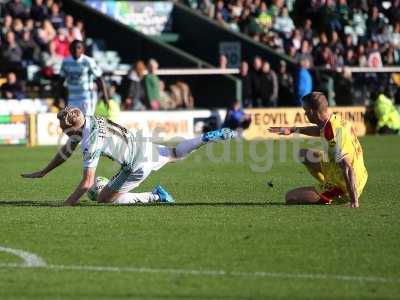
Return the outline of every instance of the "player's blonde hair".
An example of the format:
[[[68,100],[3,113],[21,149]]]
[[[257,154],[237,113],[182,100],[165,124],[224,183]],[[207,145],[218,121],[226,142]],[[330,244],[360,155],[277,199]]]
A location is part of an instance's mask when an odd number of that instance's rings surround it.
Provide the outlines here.
[[[312,109],[313,110],[322,113],[326,112],[328,109],[328,102],[326,96],[321,92],[312,92],[302,97],[302,102]]]
[[[57,117],[59,119],[61,127],[64,128],[78,129],[82,127],[84,125],[85,119],[85,118],[81,110],[75,107],[67,107],[58,112]]]

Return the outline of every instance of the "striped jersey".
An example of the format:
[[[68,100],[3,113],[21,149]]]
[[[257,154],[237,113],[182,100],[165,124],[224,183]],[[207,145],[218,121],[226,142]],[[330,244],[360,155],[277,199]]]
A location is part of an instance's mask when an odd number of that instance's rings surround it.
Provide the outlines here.
[[[143,160],[145,144],[145,139],[133,133],[122,126],[102,117],[94,116],[86,117],[86,119],[82,134],[81,147],[83,155],[83,162],[84,168],[95,168],[99,161],[100,156],[105,156],[117,162],[122,166],[130,169],[134,169],[137,163]]]
[[[103,74],[101,70],[96,63],[94,59],[83,54],[79,59],[75,60],[71,55],[63,60],[60,72],[60,76],[65,77],[69,94],[69,100],[75,101],[86,100],[91,99],[91,92],[93,89],[94,84],[94,80]]]

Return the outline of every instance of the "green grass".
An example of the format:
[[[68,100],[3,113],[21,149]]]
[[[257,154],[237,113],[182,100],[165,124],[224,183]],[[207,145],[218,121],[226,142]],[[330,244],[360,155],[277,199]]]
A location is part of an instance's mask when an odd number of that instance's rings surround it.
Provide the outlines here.
[[[159,299],[398,299],[400,292],[400,219],[399,194],[400,161],[399,157],[400,137],[369,137],[362,139],[369,176],[369,181],[361,198],[361,208],[353,211],[344,205],[326,206],[284,206],[283,201],[285,190],[314,183],[303,167],[292,160],[292,147],[288,144],[285,162],[279,162],[278,142],[268,148],[277,160],[267,172],[253,172],[250,167],[257,164],[248,157],[253,150],[249,144],[244,145],[244,162],[210,162],[207,158],[207,149],[200,150],[183,162],[169,165],[149,177],[138,190],[147,191],[160,182],[175,196],[178,204],[171,206],[139,206],[119,207],[94,204],[85,199],[79,207],[62,207],[57,205],[65,199],[79,181],[81,174],[81,158],[78,152],[70,161],[41,180],[25,180],[19,177],[20,172],[37,170],[46,164],[56,150],[51,147],[26,148],[20,147],[4,147],[0,149],[0,164],[3,174],[0,178],[0,245],[31,252],[40,256],[50,265],[71,265],[191,270],[223,270],[227,272],[247,272],[242,276],[231,275],[183,274],[159,272],[120,272],[0,267],[0,299],[126,299],[130,298]],[[109,160],[102,160],[97,174],[111,177],[117,169]],[[0,264],[19,263],[19,257],[0,252]],[[256,271],[278,273],[279,277],[253,276]],[[295,274],[327,275],[327,279],[299,277]],[[368,277],[394,279],[394,282],[364,281]],[[266,147],[260,143],[257,150],[260,156],[265,152]],[[217,145],[216,154],[223,151],[223,145]],[[232,147],[232,158],[236,156],[236,147]],[[335,275],[362,277],[336,278]]]

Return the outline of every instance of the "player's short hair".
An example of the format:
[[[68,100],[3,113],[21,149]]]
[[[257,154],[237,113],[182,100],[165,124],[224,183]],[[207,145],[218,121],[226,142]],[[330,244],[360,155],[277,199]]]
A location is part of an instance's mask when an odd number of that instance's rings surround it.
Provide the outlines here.
[[[312,109],[312,110],[320,112],[326,112],[328,108],[328,102],[326,96],[321,92],[312,92],[302,97],[302,102]]]
[[[77,129],[81,128],[84,124],[85,122],[85,118],[83,114],[79,108],[66,106],[67,107],[58,112],[57,117],[59,119],[61,127],[66,128]]]
[[[84,45],[83,41],[76,39],[72,41],[69,47],[71,49],[73,49],[78,46],[78,45],[83,47],[84,49]]]

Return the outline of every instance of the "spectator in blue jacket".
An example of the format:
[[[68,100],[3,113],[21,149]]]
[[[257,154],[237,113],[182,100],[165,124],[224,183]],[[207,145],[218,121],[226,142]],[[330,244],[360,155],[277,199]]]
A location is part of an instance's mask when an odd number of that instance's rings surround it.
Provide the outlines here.
[[[309,93],[311,93],[313,86],[313,79],[309,70],[310,68],[310,62],[307,58],[302,58],[300,62],[300,68],[297,75],[296,87],[297,95],[297,105],[300,106],[302,105],[301,100],[301,98],[305,95]]]

